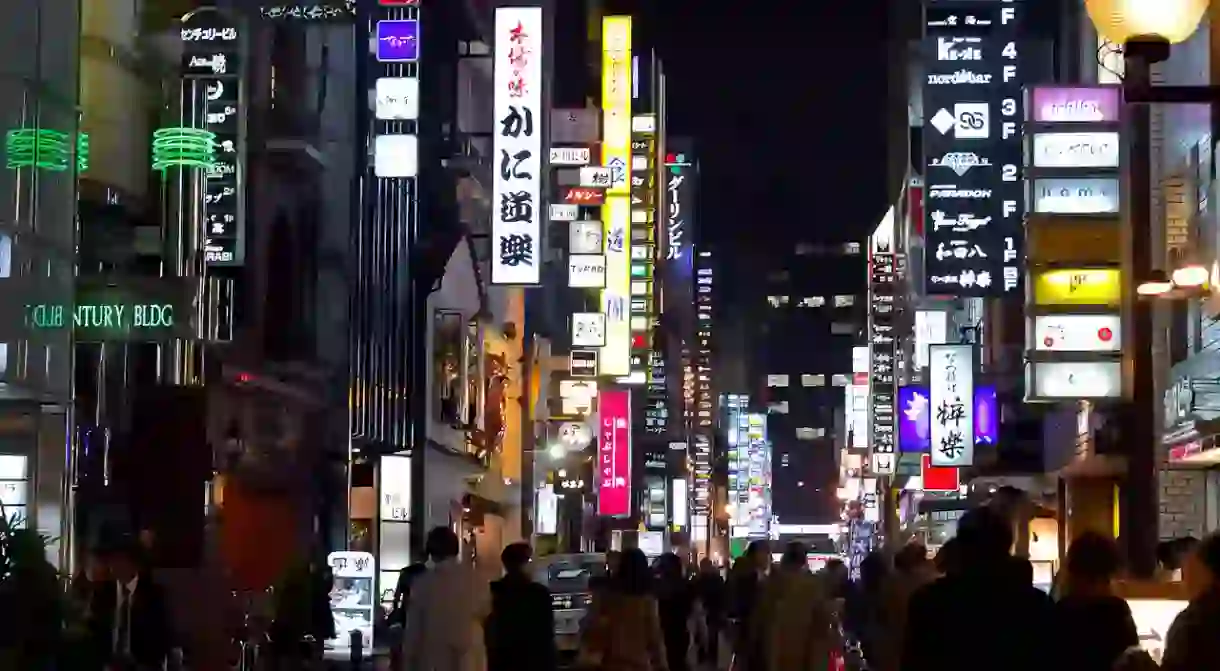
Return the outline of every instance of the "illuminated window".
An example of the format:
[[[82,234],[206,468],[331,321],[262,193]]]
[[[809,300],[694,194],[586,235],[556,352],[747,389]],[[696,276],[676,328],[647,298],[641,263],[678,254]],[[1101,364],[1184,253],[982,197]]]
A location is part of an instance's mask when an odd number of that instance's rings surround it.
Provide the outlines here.
[[[768,412],[775,414],[788,414],[789,410],[789,401],[772,402],[768,406]]]
[[[789,301],[789,296],[783,295],[769,295],[767,298],[771,306],[776,308],[788,305]]]
[[[834,307],[838,308],[851,306],[855,304],[855,296],[851,295],[836,295],[833,297]]]
[[[861,253],[861,244],[858,242],[849,242],[844,245],[844,253],[847,255],[857,255]]]
[[[819,438],[824,438],[826,434],[826,428],[797,427],[796,432],[796,438],[799,440],[813,440]]]
[[[789,376],[786,374],[769,374],[767,377],[767,387],[789,387]]]
[[[809,243],[797,243],[795,250],[796,255],[802,256],[815,254],[817,250],[816,246]]]
[[[825,386],[826,382],[826,376],[823,374],[801,374],[801,384],[805,387],[816,387]]]
[[[801,299],[798,305],[801,307],[814,308],[825,306],[825,297],[819,296],[814,296],[812,297],[805,297]]]
[[[782,282],[789,280],[790,276],[787,270],[783,270],[770,273],[766,276],[767,281],[775,283]]]
[[[849,322],[832,322],[830,330],[833,335],[855,335],[860,330],[858,326]]]
[[[834,374],[831,378],[831,385],[837,387],[844,387],[850,384],[851,376],[846,374]]]

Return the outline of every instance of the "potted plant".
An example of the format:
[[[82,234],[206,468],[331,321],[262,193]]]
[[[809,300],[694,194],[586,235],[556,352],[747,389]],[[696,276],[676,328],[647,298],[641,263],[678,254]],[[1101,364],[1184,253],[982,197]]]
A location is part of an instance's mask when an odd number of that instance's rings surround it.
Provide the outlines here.
[[[65,625],[69,617],[68,604],[60,585],[55,567],[47,561],[45,553],[49,539],[36,531],[24,528],[19,518],[0,515],[0,612],[7,613],[6,626],[0,628],[0,669],[18,669],[38,671],[55,669],[63,655],[71,648],[68,629]]]

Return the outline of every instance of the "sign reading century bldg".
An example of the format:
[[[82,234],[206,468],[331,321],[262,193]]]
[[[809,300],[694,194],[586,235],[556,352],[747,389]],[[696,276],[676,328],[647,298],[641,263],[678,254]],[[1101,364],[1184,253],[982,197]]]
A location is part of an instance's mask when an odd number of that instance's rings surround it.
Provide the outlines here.
[[[1021,4],[1004,2],[986,3],[948,0],[934,1],[927,7],[925,48],[927,73],[923,86],[923,106],[927,120],[924,131],[927,201],[925,205],[925,280],[928,293],[961,296],[998,296],[1020,294],[1023,260],[1023,212],[1025,200],[1021,178],[1023,110],[1021,48],[1016,36]]]

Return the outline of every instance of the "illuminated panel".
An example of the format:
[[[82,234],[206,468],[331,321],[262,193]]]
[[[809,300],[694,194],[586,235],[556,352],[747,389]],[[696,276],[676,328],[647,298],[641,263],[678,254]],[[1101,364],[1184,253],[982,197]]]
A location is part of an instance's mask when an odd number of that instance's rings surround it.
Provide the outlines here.
[[[606,315],[606,345],[601,349],[600,365],[603,375],[624,376],[630,374],[631,340],[630,316],[631,284],[631,244],[629,231],[631,223],[630,188],[628,170],[631,158],[631,18],[626,16],[612,16],[603,18],[602,99],[603,124],[602,163],[611,171],[611,184],[606,190],[606,200],[603,211],[606,258],[606,287],[602,292],[603,311]]]
[[[654,308],[656,263],[654,254],[656,241],[655,232],[656,178],[655,141],[651,133],[633,133],[631,145],[630,195],[631,209],[631,247],[630,270],[631,294],[630,311],[631,349],[631,374],[633,378],[652,382],[653,339],[658,313]],[[658,433],[664,433],[663,425]]]

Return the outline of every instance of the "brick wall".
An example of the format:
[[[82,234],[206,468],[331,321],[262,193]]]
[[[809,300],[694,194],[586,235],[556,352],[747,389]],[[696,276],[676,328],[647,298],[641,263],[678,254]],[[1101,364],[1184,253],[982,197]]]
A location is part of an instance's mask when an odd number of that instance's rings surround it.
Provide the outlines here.
[[[1190,535],[1201,539],[1205,533],[1206,519],[1205,501],[1206,497],[1206,471],[1161,470],[1159,474],[1160,490],[1160,513],[1159,528],[1160,538],[1164,540]]]

